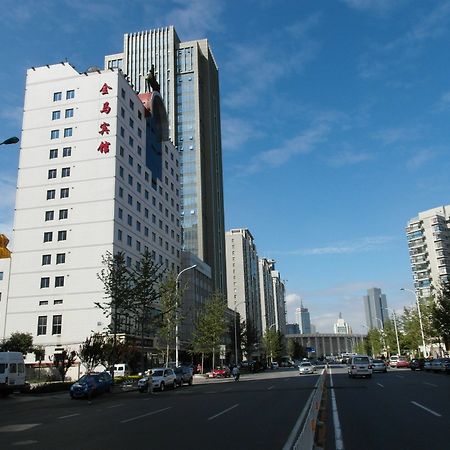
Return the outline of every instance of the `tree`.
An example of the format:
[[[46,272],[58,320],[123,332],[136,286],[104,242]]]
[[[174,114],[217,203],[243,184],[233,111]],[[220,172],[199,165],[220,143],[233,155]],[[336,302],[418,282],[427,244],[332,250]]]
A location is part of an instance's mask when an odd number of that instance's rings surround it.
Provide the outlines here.
[[[176,277],[174,274],[170,274],[163,282],[160,289],[161,291],[161,299],[160,304],[162,312],[160,324],[158,330],[158,339],[164,347],[164,356],[167,367],[169,363],[170,346],[174,343],[176,338],[175,333],[176,329],[176,325],[180,323],[181,319],[178,309],[179,305],[179,298],[181,297],[177,291],[176,281]]]
[[[33,352],[33,338],[31,333],[18,332],[14,332],[1,346],[1,351],[5,351],[20,352],[24,355]]]
[[[107,349],[105,345],[105,338],[103,335],[96,333],[86,339],[80,347],[78,354],[80,361],[85,365],[88,372],[92,371],[104,361],[104,354]]]
[[[367,335],[367,340],[370,347],[372,351],[372,356],[380,355],[381,354],[384,347],[383,339],[380,330],[376,329],[370,329]]]
[[[292,338],[287,339],[287,353],[291,360],[301,359],[302,358],[307,356],[307,352],[305,350],[299,342]]]
[[[442,339],[447,348],[450,346],[450,282],[442,283],[440,286],[436,296],[432,313],[432,321],[437,333]]]
[[[64,381],[66,375],[69,368],[73,366],[76,360],[77,353],[74,350],[70,351],[67,349],[65,349],[60,353],[55,354],[53,358],[53,364],[57,369],[60,375],[62,381]]]
[[[194,349],[199,350],[202,354],[202,366],[203,364],[203,353],[212,353],[212,366],[215,367],[215,354],[219,349],[219,345],[222,341],[227,327],[226,319],[225,315],[226,311],[226,303],[221,293],[214,293],[206,302],[201,313],[199,315],[194,333]]]
[[[158,301],[161,295],[159,284],[163,275],[160,264],[155,264],[149,251],[145,250],[131,275],[131,282],[132,284],[130,306],[129,307],[131,313],[134,318],[141,337],[141,370],[144,371],[144,363],[145,359],[144,348],[144,335],[149,332],[149,326]]]
[[[35,356],[35,361],[38,361],[38,380],[40,380],[41,372],[41,364],[45,357],[45,348],[42,346],[36,346],[33,348],[33,352]]]
[[[265,332],[263,339],[263,347],[265,348],[266,354],[271,364],[275,358],[276,361],[281,355],[282,349],[281,334],[275,330],[268,328]]]
[[[243,327],[242,332],[242,345],[244,349],[247,359],[249,359],[253,352],[257,343],[258,345],[258,335],[256,329],[250,321],[243,321],[242,326]]]
[[[95,305],[101,309],[106,317],[111,318],[111,322],[109,328],[113,335],[110,359],[112,363],[111,366],[118,362],[116,353],[117,335],[120,329],[120,321],[122,317],[129,318],[130,314],[131,292],[131,279],[129,270],[126,265],[124,252],[119,252],[113,255],[108,251],[106,255],[102,257],[102,262],[105,267],[97,276],[99,280],[103,283],[105,295],[102,303],[96,302]],[[113,377],[113,369],[111,374]]]

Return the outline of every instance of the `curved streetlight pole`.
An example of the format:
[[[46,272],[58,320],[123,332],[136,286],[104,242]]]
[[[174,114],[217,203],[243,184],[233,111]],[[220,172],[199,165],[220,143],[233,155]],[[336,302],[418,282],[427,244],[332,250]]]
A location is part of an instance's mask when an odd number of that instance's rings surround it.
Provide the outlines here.
[[[179,344],[178,321],[178,282],[180,277],[183,273],[196,267],[197,265],[195,264],[193,265],[188,267],[180,271],[176,277],[175,284],[176,303],[175,320],[175,360],[176,367],[178,367],[179,359]]]
[[[425,339],[423,325],[421,312],[419,298],[416,292],[410,289],[404,288],[400,288],[400,290],[405,291],[411,292],[415,296],[417,309],[418,311],[419,321],[421,334],[423,347],[423,353],[425,358],[427,358],[428,354],[425,343]]]
[[[386,307],[387,308],[383,308],[388,311],[392,311],[394,322],[395,331],[396,337],[397,349],[398,353],[397,353],[400,357],[401,352],[400,351],[399,339],[398,332],[397,324],[395,310],[394,310],[390,308]]]
[[[2,142],[0,142],[0,145],[6,145],[15,144],[19,142],[19,138],[18,138],[14,136],[7,139]]]

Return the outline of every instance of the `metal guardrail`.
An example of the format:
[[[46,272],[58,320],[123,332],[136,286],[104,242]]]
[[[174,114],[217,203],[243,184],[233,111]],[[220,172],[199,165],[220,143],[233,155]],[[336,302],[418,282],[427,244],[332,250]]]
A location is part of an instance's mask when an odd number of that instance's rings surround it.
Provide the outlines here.
[[[283,450],[313,450],[315,438],[317,423],[325,382],[327,372],[324,368],[319,378],[312,393],[309,397],[301,414],[294,428],[297,432],[292,435],[283,448]],[[299,429],[301,428],[300,434],[297,434]],[[297,440],[293,442],[297,436],[298,436]]]

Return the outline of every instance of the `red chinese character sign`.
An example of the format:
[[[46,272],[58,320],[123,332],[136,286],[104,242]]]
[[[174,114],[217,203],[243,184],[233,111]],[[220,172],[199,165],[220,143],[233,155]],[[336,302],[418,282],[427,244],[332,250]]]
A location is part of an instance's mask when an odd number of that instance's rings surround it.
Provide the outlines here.
[[[99,146],[97,150],[101,153],[107,154],[108,153],[109,153],[110,142],[104,141],[102,141]]]
[[[105,102],[103,105],[102,109],[99,111],[102,113],[109,114],[111,110],[111,108],[109,104],[109,102]]]
[[[100,93],[103,95],[109,94],[109,90],[112,90],[112,86],[111,88],[107,83],[104,83],[100,90]]]
[[[101,125],[100,123],[100,129],[99,134],[103,135],[102,136],[106,133],[107,134],[109,134],[110,130],[109,128],[110,124],[105,122],[104,121]]]

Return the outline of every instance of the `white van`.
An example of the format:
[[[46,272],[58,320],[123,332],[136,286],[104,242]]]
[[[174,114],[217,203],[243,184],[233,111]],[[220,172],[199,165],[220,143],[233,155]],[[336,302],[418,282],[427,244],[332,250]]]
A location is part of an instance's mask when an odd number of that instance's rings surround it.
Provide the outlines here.
[[[6,396],[10,393],[16,390],[22,390],[25,386],[25,369],[23,355],[19,352],[0,352],[0,396]]]
[[[130,373],[130,371],[128,365],[125,363],[119,363],[114,365],[114,377],[124,377],[129,375]]]

